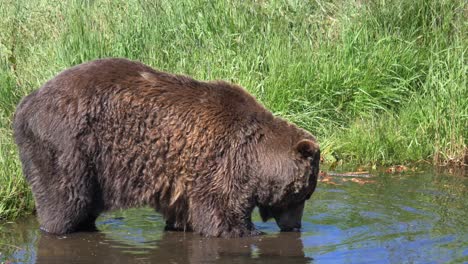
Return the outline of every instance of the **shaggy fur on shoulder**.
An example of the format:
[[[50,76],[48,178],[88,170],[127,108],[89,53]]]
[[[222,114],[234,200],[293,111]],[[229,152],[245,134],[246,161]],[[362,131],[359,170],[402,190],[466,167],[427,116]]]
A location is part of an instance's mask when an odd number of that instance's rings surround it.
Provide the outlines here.
[[[315,189],[318,170],[319,148],[314,137],[305,131],[281,119],[275,117],[241,87],[221,81],[201,82],[188,77],[161,72],[140,63],[122,59],[103,59],[82,64],[64,71],[22,100],[17,109],[14,119],[14,134],[19,150],[24,174],[32,189],[36,203],[38,215],[43,230],[57,234],[93,229],[95,220],[102,211],[148,205],[160,212],[166,220],[168,229],[193,230],[205,236],[238,237],[258,234],[251,221],[251,211],[258,205],[265,220],[274,216],[282,229],[298,228],[297,217],[301,217],[304,203]]]

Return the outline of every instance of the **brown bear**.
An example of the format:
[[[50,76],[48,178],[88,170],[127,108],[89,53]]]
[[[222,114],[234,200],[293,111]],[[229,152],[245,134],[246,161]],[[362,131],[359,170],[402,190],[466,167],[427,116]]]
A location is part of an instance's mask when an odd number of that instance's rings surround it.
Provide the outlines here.
[[[14,136],[18,146],[24,175],[32,188],[42,229],[47,232],[58,234],[95,229],[95,221],[101,212],[114,209],[148,205],[160,212],[166,221],[167,228],[175,230],[192,230],[205,236],[238,237],[260,234],[251,222],[251,213],[257,205],[264,221],[274,218],[283,232],[300,229],[304,203],[312,194],[317,184],[320,150],[315,138],[307,132],[279,118],[275,117],[241,87],[222,81],[203,82],[184,76],[157,71],[138,62],[115,58],[96,60],[76,66],[62,72],[39,89],[23,99],[17,108],[14,119]]]

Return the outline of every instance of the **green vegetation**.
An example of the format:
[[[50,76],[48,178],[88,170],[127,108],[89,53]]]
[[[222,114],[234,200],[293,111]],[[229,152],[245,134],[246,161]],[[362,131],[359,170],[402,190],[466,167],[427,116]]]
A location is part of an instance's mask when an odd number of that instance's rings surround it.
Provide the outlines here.
[[[426,160],[441,164],[461,164],[467,153],[468,126],[467,55],[467,3],[462,0],[431,0],[355,1],[333,0],[302,1],[292,0],[210,1],[202,0],[166,1],[137,0],[125,1],[97,0],[80,1],[36,0],[2,0],[0,4],[0,160],[0,218],[11,218],[32,208],[31,195],[22,177],[10,126],[15,106],[21,98],[67,67],[100,57],[123,57],[138,60],[163,70],[190,75],[199,79],[225,79],[243,85],[276,114],[292,121],[318,136],[325,157],[330,160],[336,157],[349,162],[365,164],[388,164]]]

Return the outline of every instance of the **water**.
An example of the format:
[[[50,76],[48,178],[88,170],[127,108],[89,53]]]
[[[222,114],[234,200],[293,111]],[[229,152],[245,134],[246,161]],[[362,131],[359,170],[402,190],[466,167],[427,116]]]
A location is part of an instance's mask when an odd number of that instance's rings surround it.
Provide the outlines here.
[[[102,231],[94,233],[79,233],[59,237],[48,235],[38,231],[38,224],[34,217],[25,218],[14,223],[6,223],[0,226],[0,262],[49,263],[380,263],[468,263],[468,177],[432,173],[381,174],[371,178],[363,178],[336,177],[329,181],[319,183],[319,187],[307,204],[303,220],[303,231],[299,233],[280,233],[274,222],[262,223],[256,213],[254,217],[257,227],[268,234],[260,237],[236,239],[203,238],[191,233],[163,232],[164,223],[160,215],[147,208],[134,209],[103,214],[98,220],[98,228]]]

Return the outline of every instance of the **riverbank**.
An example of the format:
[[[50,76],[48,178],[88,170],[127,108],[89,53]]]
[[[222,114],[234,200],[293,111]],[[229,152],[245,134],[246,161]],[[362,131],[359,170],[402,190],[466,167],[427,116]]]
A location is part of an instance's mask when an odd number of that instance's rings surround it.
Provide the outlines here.
[[[225,79],[244,86],[277,115],[286,118],[318,136],[325,161],[380,165],[403,164],[424,160],[436,164],[460,165],[466,163],[468,130],[467,46],[467,4],[463,0],[435,1],[332,1],[297,2],[263,1],[207,1],[187,0],[179,2],[127,1],[17,1],[6,0],[0,6],[0,180],[0,218],[11,219],[31,210],[33,206],[30,192],[22,177],[16,149],[11,136],[11,119],[16,105],[21,98],[67,67],[100,57],[123,57],[138,60],[162,70],[190,75],[198,79]]]

